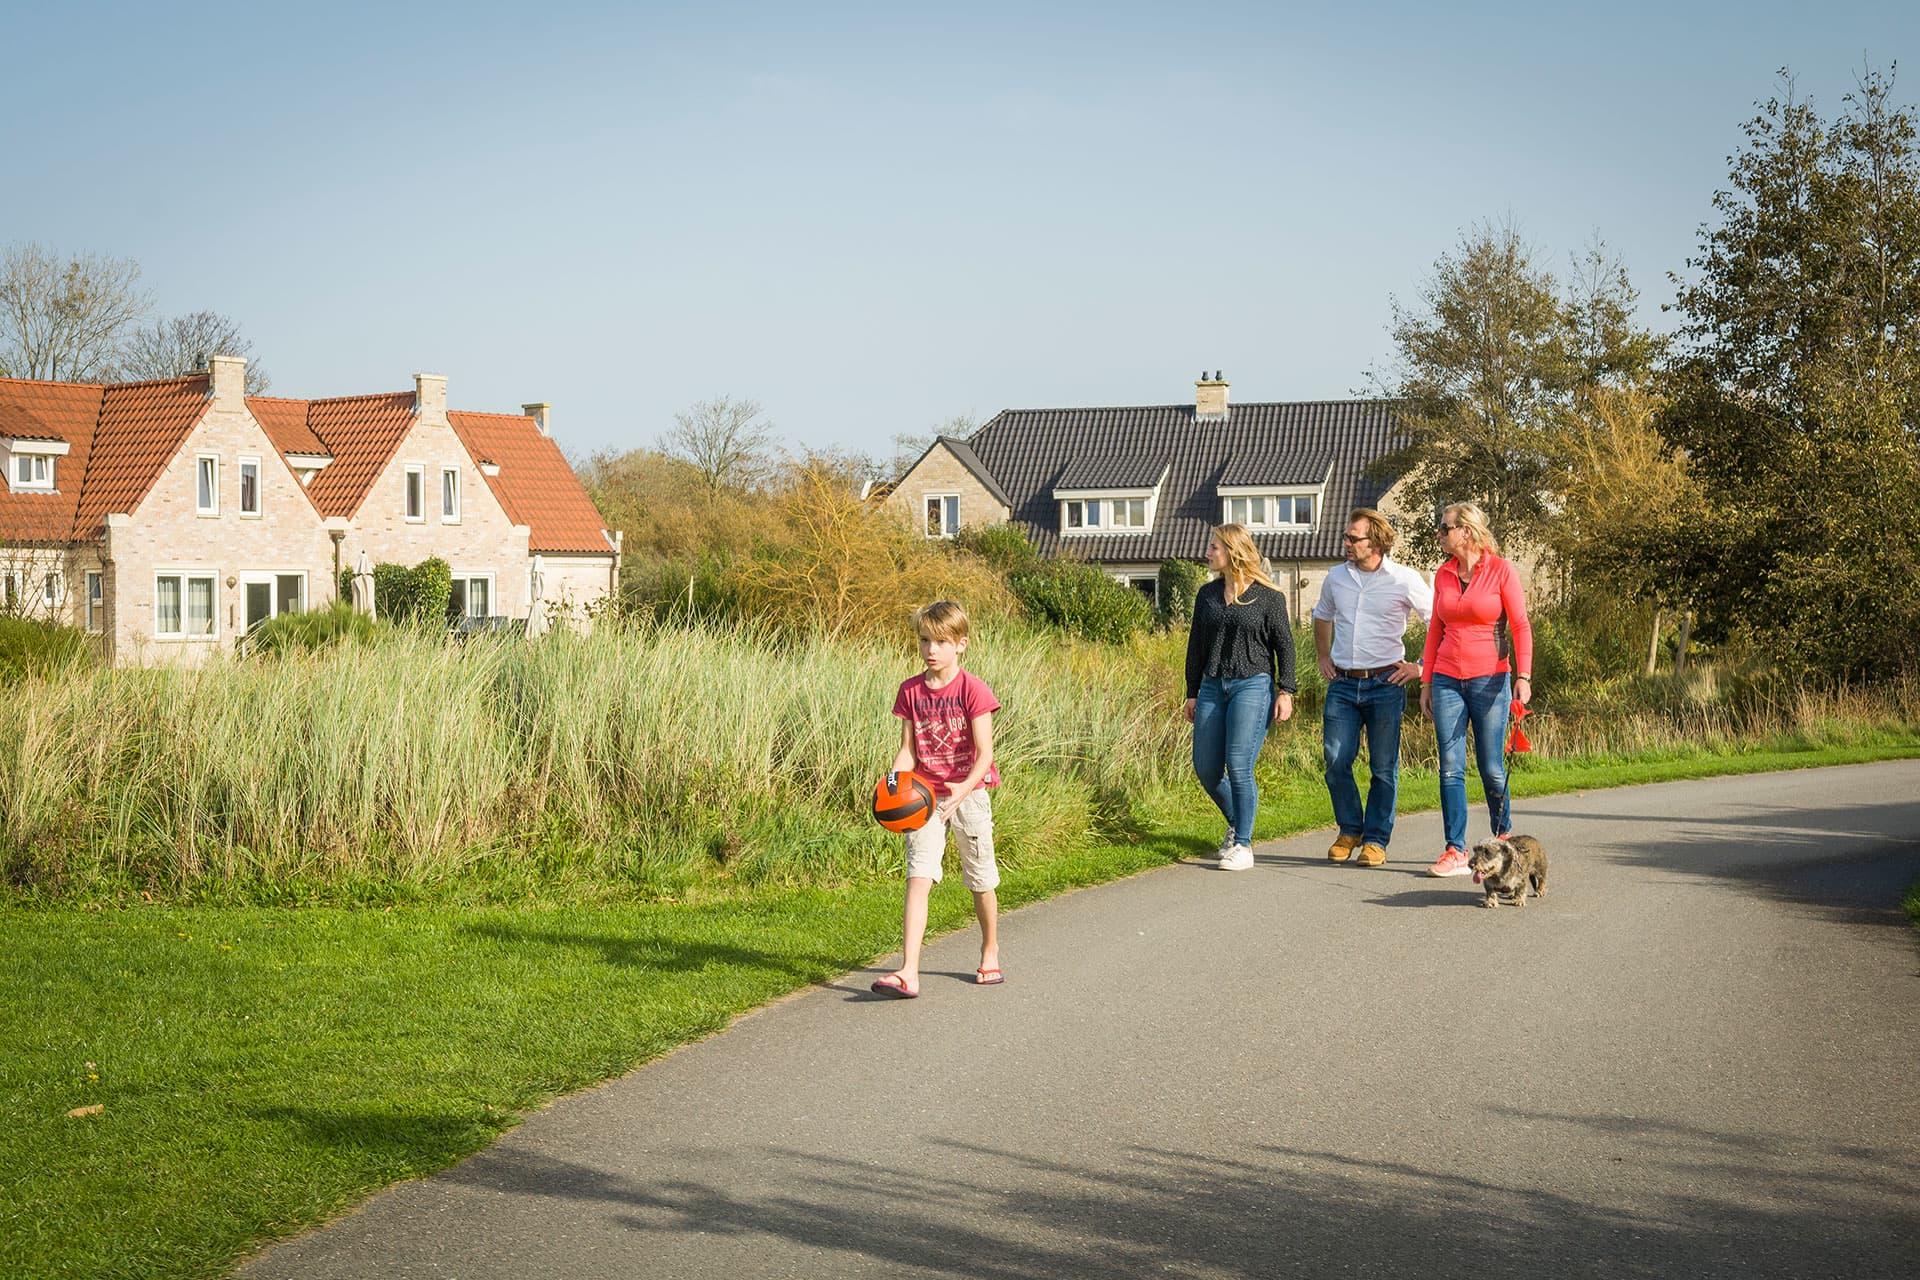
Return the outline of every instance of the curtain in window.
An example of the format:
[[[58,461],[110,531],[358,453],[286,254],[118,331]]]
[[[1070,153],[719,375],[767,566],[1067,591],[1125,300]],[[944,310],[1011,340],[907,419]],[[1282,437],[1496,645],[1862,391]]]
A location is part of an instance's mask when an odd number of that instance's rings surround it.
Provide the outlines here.
[[[181,630],[181,580],[177,577],[162,577],[156,582],[155,634],[179,634]]]
[[[212,635],[214,627],[214,584],[211,578],[188,578],[187,583],[187,634],[197,636]]]

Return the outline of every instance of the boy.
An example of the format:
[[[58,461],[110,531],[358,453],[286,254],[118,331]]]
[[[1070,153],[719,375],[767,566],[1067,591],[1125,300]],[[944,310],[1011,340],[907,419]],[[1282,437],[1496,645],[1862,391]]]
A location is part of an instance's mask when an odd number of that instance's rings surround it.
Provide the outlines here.
[[[948,826],[956,830],[964,883],[972,893],[982,936],[977,985],[995,985],[1003,981],[997,950],[997,868],[994,857],[989,789],[1000,783],[993,762],[992,713],[1001,706],[985,683],[960,668],[968,643],[968,618],[959,604],[940,600],[918,611],[915,621],[924,671],[901,684],[892,712],[903,720],[901,745],[892,767],[894,771],[913,769],[933,785],[938,799],[926,825],[906,833],[908,875],[903,918],[903,965],[870,985],[876,994],[909,999],[919,995],[919,963],[931,887],[940,880]]]

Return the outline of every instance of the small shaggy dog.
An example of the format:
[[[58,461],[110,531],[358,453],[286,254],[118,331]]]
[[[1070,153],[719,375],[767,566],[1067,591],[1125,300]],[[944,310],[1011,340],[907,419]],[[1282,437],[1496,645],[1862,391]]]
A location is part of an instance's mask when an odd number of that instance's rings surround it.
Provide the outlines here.
[[[1504,903],[1523,906],[1529,890],[1536,896],[1543,896],[1546,888],[1547,862],[1543,847],[1538,839],[1523,834],[1505,838],[1493,838],[1475,845],[1470,854],[1469,864],[1476,877],[1485,887],[1484,905],[1490,909]]]

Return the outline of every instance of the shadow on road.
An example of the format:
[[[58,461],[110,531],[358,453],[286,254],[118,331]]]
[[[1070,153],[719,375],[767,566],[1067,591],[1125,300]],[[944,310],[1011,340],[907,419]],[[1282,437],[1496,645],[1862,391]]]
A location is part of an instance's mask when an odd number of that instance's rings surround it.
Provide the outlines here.
[[[1719,879],[1742,885],[1769,897],[1818,909],[1831,919],[1850,923],[1910,926],[1901,901],[1920,875],[1920,800],[1888,801],[1879,804],[1812,808],[1756,804],[1735,815],[1707,818],[1653,814],[1579,812],[1529,806],[1524,817],[1570,823],[1622,823],[1651,828],[1631,843],[1598,846],[1595,850],[1624,865]],[[1847,852],[1835,851],[1844,841]]]
[[[646,1182],[523,1151],[495,1150],[465,1163],[448,1178],[512,1195],[554,1197],[613,1206],[611,1222],[630,1233],[636,1275],[729,1237],[762,1237],[788,1245],[778,1256],[828,1275],[876,1263],[906,1272],[1008,1280],[1149,1275],[1690,1276],[1907,1276],[1920,1220],[1913,1159],[1896,1151],[1837,1147],[1818,1152],[1770,1135],[1725,1136],[1610,1117],[1556,1116],[1509,1111],[1488,1117],[1496,1125],[1567,1126],[1597,1152],[1592,1186],[1552,1189],[1518,1173],[1508,1184],[1395,1162],[1267,1145],[1236,1159],[1138,1146],[1103,1155],[1100,1168],[961,1142],[930,1140],[924,1160],[906,1168],[777,1148],[746,1170],[737,1154],[707,1150],[661,1153],[676,1161],[676,1175]],[[1725,1183],[1706,1174],[1731,1168],[1751,1194],[1742,1204],[1696,1189]]]

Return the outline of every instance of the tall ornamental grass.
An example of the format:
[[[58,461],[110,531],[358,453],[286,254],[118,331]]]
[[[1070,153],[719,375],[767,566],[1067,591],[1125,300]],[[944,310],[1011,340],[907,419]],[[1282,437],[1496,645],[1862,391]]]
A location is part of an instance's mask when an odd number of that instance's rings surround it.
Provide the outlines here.
[[[580,875],[672,893],[719,878],[831,883],[893,866],[899,848],[867,815],[872,785],[898,749],[900,723],[889,714],[897,683],[918,666],[909,635],[882,641],[768,635],[749,629],[632,626],[526,641],[476,638],[459,645],[403,631],[369,642],[184,670],[97,670],[30,682],[0,708],[0,866],[8,883],[58,894],[115,884],[171,894],[219,889],[256,897],[357,885],[428,884],[472,871],[509,879]],[[1012,862],[1073,844],[1095,825],[1130,813],[1131,797],[1158,788],[1183,754],[1181,729],[1154,665],[1125,650],[1099,650],[1012,628],[977,631],[968,662],[1002,698],[996,753],[1008,782],[996,802],[1002,850]]]

